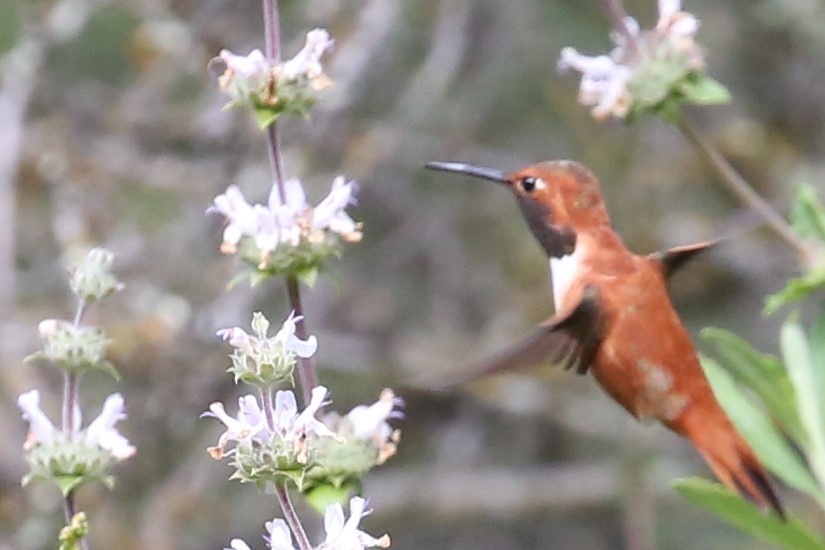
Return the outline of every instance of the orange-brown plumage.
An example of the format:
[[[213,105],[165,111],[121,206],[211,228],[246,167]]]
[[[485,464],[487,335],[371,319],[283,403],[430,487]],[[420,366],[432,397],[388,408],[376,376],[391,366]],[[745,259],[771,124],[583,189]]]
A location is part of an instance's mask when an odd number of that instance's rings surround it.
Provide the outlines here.
[[[711,246],[712,242],[674,249],[659,255],[642,256],[629,252],[611,226],[596,177],[580,164],[569,161],[553,161],[537,164],[508,174],[454,163],[432,163],[430,168],[470,174],[506,184],[515,195],[530,228],[550,258],[557,313],[526,340],[492,359],[480,372],[502,371],[547,354],[582,373],[589,371],[605,391],[637,419],[655,419],[692,442],[721,481],[762,506],[783,515],[782,507],[765,471],[744,439],[739,435],[716,400],[702,370],[693,343],[673,307],[666,288],[668,275],[693,254]]]

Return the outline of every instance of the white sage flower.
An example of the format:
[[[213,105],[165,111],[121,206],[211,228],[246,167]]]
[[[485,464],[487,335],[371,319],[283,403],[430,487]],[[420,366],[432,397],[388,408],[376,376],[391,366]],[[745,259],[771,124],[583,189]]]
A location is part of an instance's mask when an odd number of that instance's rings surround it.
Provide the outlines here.
[[[325,512],[324,521],[326,536],[325,540],[318,546],[318,550],[360,550],[368,548],[390,548],[390,537],[386,534],[376,538],[358,529],[361,519],[371,511],[366,509],[366,500],[361,497],[353,497],[350,501],[350,518],[345,518],[342,506],[336,503],[328,506]]]

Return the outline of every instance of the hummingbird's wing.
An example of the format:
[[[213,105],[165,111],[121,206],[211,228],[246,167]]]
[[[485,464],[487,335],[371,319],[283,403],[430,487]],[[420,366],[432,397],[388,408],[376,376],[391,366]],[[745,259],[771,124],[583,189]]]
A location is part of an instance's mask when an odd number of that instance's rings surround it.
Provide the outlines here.
[[[649,258],[660,263],[666,280],[668,279],[686,263],[698,254],[707,250],[717,245],[719,241],[713,240],[689,245],[671,248],[648,255]]]
[[[504,349],[472,369],[472,378],[476,378],[489,374],[513,370],[545,361],[561,365],[565,369],[575,369],[578,374],[585,374],[593,361],[603,338],[603,315],[598,303],[598,290],[590,285],[584,290],[580,302],[566,314],[554,316],[541,324],[527,337],[513,345]]]

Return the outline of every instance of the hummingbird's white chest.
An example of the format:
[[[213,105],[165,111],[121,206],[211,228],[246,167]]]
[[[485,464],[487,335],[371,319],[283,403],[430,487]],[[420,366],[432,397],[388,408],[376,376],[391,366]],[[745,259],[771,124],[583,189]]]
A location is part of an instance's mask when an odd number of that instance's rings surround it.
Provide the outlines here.
[[[554,304],[556,311],[561,308],[574,282],[580,275],[583,268],[583,260],[585,256],[585,247],[584,242],[579,242],[575,248],[573,253],[559,258],[551,257],[549,263],[552,279],[552,285]]]

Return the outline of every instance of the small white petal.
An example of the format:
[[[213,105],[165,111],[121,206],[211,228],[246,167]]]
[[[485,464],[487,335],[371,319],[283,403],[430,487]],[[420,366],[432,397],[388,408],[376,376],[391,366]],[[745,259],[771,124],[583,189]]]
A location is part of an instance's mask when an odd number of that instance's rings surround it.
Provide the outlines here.
[[[669,19],[675,14],[680,11],[681,7],[681,0],[658,0],[658,5],[659,19],[660,21],[664,20]]]
[[[228,428],[227,432],[238,433],[242,433],[246,426],[243,423],[227,414],[222,403],[218,402],[211,403],[208,411],[201,414],[202,417],[214,417],[218,419]]]
[[[628,31],[634,37],[639,35],[641,31],[640,25],[638,21],[634,18],[630,16],[626,16],[624,20]]]
[[[387,423],[395,408],[395,403],[393,398],[381,399],[371,405],[359,405],[352,409],[346,416],[352,426],[355,437],[362,439],[369,439],[376,438],[380,440],[385,440],[391,432],[391,428]]]
[[[292,210],[297,213],[305,210],[308,206],[304,189],[300,181],[296,178],[291,178],[284,183],[284,189],[286,197],[286,205]]]
[[[118,421],[126,418],[124,399],[121,394],[116,393],[107,397],[102,408],[101,412],[89,425],[86,432],[87,441],[95,441],[99,434],[107,430],[112,429]]]
[[[287,347],[298,355],[299,357],[306,358],[310,357],[315,354],[317,347],[317,338],[313,335],[309,336],[306,340],[301,340],[297,337],[293,335],[287,341]]]
[[[326,537],[323,543],[319,546],[319,550],[359,550],[376,547],[387,548],[390,544],[389,536],[384,535],[380,538],[375,538],[357,528],[361,520],[369,512],[365,510],[367,501],[360,497],[353,497],[350,502],[350,517],[345,521],[342,507],[338,504],[333,504],[327,507],[325,514]]]
[[[288,390],[281,390],[276,393],[275,402],[275,408],[274,413],[276,426],[280,429],[287,429],[292,426],[297,415],[297,403],[293,392]]]
[[[330,542],[336,539],[341,533],[345,524],[345,517],[342,505],[335,503],[328,506],[325,511],[324,518],[324,523],[326,535],[325,542]]]
[[[700,23],[697,18],[690,14],[684,12],[674,17],[671,23],[670,30],[670,34],[675,37],[693,37],[699,29]]]
[[[264,524],[268,533],[268,545],[271,550],[295,550],[290,529],[284,520],[278,518]]]
[[[339,234],[345,235],[356,231],[357,225],[353,219],[343,211],[341,211],[329,221],[329,230]]]
[[[126,418],[125,405],[123,398],[118,392],[109,396],[105,401],[100,414],[90,423],[85,432],[84,440],[87,445],[99,447],[108,451],[119,461],[130,457],[135,454],[135,449],[129,442],[114,426],[117,422]]]
[[[323,71],[320,61],[321,56],[334,45],[334,41],[330,39],[328,32],[323,29],[314,29],[307,34],[305,45],[293,58],[282,64],[281,69],[283,75],[287,78],[293,79],[303,75],[311,79],[321,75]]]
[[[38,331],[41,338],[44,339],[48,337],[53,336],[60,330],[64,322],[59,320],[53,319],[47,319],[40,322],[38,326]]]
[[[617,66],[612,76],[604,90],[598,105],[594,108],[593,112],[597,119],[605,116],[612,115],[621,118],[626,115],[629,104],[627,100],[627,85],[632,75],[630,70],[623,66]]]
[[[257,229],[257,214],[254,208],[247,203],[240,189],[236,186],[230,184],[225,193],[214,198],[214,206],[206,212],[219,212],[225,216],[229,223],[224,232],[223,239],[224,243],[233,247],[239,242],[244,235],[253,236]]]
[[[589,56],[581,54],[573,48],[567,47],[562,50],[558,64],[561,70],[571,68],[593,78],[601,75],[605,76],[610,74],[616,64],[610,57],[604,55],[594,56]]]
[[[234,327],[222,329],[217,331],[216,335],[229,343],[232,347],[239,348],[245,347],[251,344],[252,337],[239,327]]]
[[[305,340],[301,340],[295,335],[297,328],[297,322],[301,321],[303,317],[295,316],[295,311],[292,311],[278,332],[273,339],[278,342],[281,342],[285,349],[289,350],[304,358],[311,357],[317,349],[317,340],[314,336],[310,336]]]
[[[237,245],[240,241],[244,234],[243,229],[239,224],[230,223],[226,227],[223,234],[222,239],[223,243],[230,245]]]
[[[241,539],[232,539],[230,542],[230,547],[223,550],[251,550],[247,543]]]
[[[131,445],[128,439],[117,431],[113,429],[100,434],[98,441],[98,445],[102,448],[110,452],[115,459],[120,460],[124,460],[134,455],[136,451],[135,447]]]
[[[285,201],[281,201],[281,193],[277,183],[273,185],[268,201],[269,207],[275,211],[278,207],[287,206],[291,212],[297,213],[307,208],[306,196],[302,184],[298,178],[290,178],[284,182],[284,189]]]
[[[337,176],[333,182],[329,194],[314,208],[312,219],[312,229],[317,230],[329,229],[335,232],[342,233],[352,232],[355,228],[355,224],[349,216],[344,212],[345,208],[354,202],[354,196],[357,184],[353,181],[346,183],[344,176]]]
[[[262,52],[258,49],[254,49],[246,56],[237,55],[228,50],[224,49],[219,53],[219,57],[226,63],[227,68],[240,76],[247,78],[251,78],[259,75],[267,71],[268,65]]]
[[[249,394],[239,398],[239,408],[238,419],[241,423],[251,427],[256,427],[264,425],[265,421],[263,411],[259,405],[256,396]]]
[[[262,251],[271,252],[277,248],[281,240],[280,229],[272,212],[267,208],[261,205],[256,205],[255,209],[257,217],[257,229],[254,236],[255,243],[257,248]]]
[[[30,431],[37,443],[49,444],[53,442],[56,429],[50,420],[40,408],[40,397],[39,390],[35,389],[20,395],[17,400],[18,405],[23,412],[23,418],[29,422],[30,426]]]

